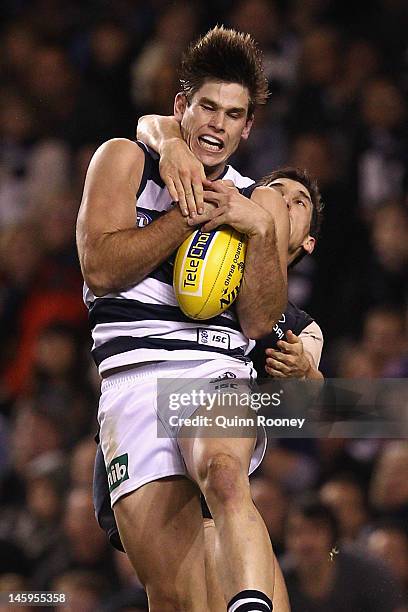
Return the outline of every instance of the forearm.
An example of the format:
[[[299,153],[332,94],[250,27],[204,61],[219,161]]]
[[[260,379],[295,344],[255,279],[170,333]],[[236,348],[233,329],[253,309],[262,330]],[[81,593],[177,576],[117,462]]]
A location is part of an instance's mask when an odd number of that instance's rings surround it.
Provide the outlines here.
[[[287,279],[286,270],[282,267],[277,246],[276,232],[273,227],[263,235],[256,235],[248,238],[244,275],[239,295],[237,301],[237,313],[244,334],[249,338],[258,339],[272,331],[273,326],[285,310],[287,302]]]
[[[181,140],[182,138],[179,124],[173,116],[149,115],[145,115],[139,119],[137,126],[137,138],[146,144],[161,155],[162,153],[163,146],[167,144],[173,139]]]
[[[169,257],[192,231],[181,214],[178,208],[174,208],[165,215],[143,228],[130,228],[103,234],[88,250],[82,264],[84,277],[88,285],[97,296],[102,296],[136,284],[143,280],[146,276]]]

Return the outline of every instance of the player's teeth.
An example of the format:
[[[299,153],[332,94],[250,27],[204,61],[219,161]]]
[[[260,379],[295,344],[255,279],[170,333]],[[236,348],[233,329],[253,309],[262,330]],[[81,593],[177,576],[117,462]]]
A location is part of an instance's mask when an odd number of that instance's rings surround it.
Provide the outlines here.
[[[213,144],[220,145],[220,142],[214,138],[213,138],[206,136],[207,137],[203,137],[206,141]]]
[[[214,151],[219,151],[221,147],[220,143],[211,140],[203,137],[201,137],[200,140],[201,145],[209,150]]]

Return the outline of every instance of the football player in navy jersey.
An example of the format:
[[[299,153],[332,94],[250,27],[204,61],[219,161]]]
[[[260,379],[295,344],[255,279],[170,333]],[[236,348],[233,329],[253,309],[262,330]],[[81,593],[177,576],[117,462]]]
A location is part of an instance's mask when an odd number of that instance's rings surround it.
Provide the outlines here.
[[[157,178],[158,160],[146,146],[123,139],[112,139],[98,149],[89,165],[77,226],[78,251],[85,282],[84,297],[90,313],[94,344],[92,352],[103,380],[98,415],[102,451],[108,474],[111,502],[126,551],[146,589],[151,612],[208,612],[204,559],[204,538],[198,492],[203,492],[216,522],[223,577],[222,585],[228,610],[271,612],[275,585],[275,559],[265,526],[250,496],[248,472],[260,462],[264,445],[253,427],[248,438],[158,438],[157,433],[156,379],[195,378],[209,382],[231,369],[250,386],[251,364],[246,358],[253,341],[269,332],[285,308],[287,292],[286,281],[290,215],[280,190],[260,187],[251,202],[230,185],[216,179],[224,176],[244,185],[251,182],[226,165],[228,159],[250,132],[255,106],[266,101],[266,85],[258,49],[250,36],[216,27],[187,50],[182,67],[182,90],[175,98],[174,110],[190,149],[202,162],[207,179],[207,202],[188,220],[178,206],[172,206],[171,194]],[[197,223],[215,228],[226,222],[247,236],[247,251],[243,285],[235,305],[236,311],[206,324],[211,331],[221,327],[231,340],[231,348],[201,345],[197,331],[199,323],[184,320],[163,266]],[[136,225],[136,204],[154,214],[154,219],[143,228]]]

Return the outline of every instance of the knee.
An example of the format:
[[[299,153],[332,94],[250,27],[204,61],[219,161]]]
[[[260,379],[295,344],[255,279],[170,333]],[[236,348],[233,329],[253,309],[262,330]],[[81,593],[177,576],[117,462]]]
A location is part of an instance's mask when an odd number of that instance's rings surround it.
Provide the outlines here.
[[[246,492],[249,492],[249,483],[247,475],[239,459],[236,457],[227,453],[217,453],[206,461],[202,471],[203,493],[208,500],[224,504],[233,503],[243,498]]]

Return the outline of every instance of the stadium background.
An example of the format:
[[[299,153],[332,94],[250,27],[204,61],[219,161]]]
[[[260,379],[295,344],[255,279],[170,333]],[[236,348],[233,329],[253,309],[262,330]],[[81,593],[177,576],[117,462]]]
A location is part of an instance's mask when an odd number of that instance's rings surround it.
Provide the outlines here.
[[[109,137],[133,137],[138,116],[148,113],[171,114],[180,53],[189,41],[218,22],[252,33],[263,49],[272,94],[267,107],[259,110],[250,140],[240,150],[233,163],[242,172],[255,178],[283,164],[302,166],[318,179],[326,206],[321,240],[312,258],[306,258],[290,278],[290,297],[319,321],[326,339],[321,368],[325,376],[355,378],[406,377],[408,373],[407,315],[408,265],[408,142],[407,119],[408,59],[408,10],[405,0],[379,0],[354,4],[352,14],[347,3],[328,0],[179,2],[124,0],[3,0],[0,36],[0,404],[0,590],[37,589],[65,590],[73,595],[72,610],[119,610],[134,582],[124,555],[111,551],[93,518],[91,492],[98,381],[88,353],[90,344],[74,239],[75,220],[87,165],[96,147]],[[352,541],[387,565],[408,598],[408,443],[333,439],[290,444],[277,441],[268,452],[256,495],[267,513],[268,528],[280,554],[285,551],[284,522],[292,501],[307,490],[317,492],[332,504],[340,522],[341,542]],[[380,520],[394,521],[394,538],[381,548],[370,535]]]

